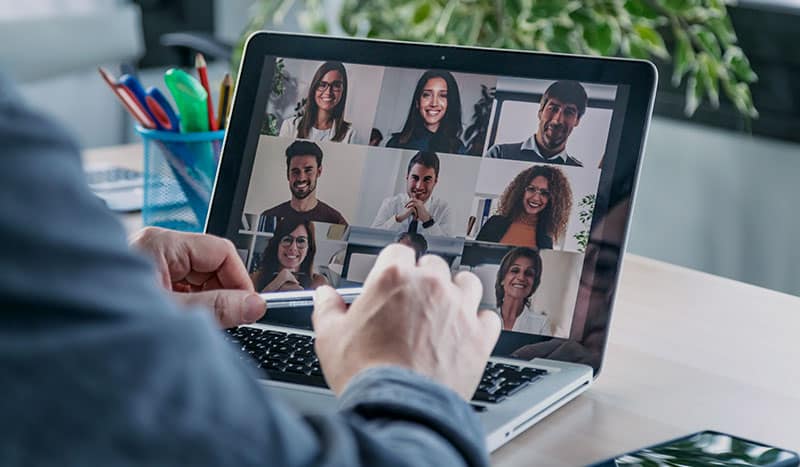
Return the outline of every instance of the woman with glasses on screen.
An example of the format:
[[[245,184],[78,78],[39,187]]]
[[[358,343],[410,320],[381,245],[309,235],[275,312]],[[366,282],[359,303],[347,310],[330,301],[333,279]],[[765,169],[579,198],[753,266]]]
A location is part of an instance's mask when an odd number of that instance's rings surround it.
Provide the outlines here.
[[[501,243],[517,246],[525,246],[540,249],[552,249],[554,243],[563,238],[572,206],[572,191],[568,180],[560,169],[553,166],[536,165],[519,173],[505,189],[499,203],[497,214],[489,218],[480,230],[475,240]]]
[[[551,323],[546,314],[536,312],[531,308],[532,296],[540,285],[542,272],[542,259],[536,250],[525,247],[512,248],[503,258],[497,276],[495,287],[496,304],[503,323],[503,330],[539,334],[552,335]]]
[[[316,251],[314,228],[311,222],[307,220],[281,220],[277,225],[273,236],[269,241],[260,258],[258,268],[251,276],[255,289],[260,292],[270,292],[296,290],[314,289],[321,285],[327,284],[327,280],[321,275],[313,272],[313,261]]]
[[[303,110],[302,115],[284,120],[279,131],[279,136],[306,139],[316,141],[329,141],[350,143],[354,137],[355,133],[351,123],[344,120],[344,112],[347,95],[347,75],[343,63],[331,60],[320,65],[312,79],[308,92]]]
[[[466,154],[466,148],[460,137],[462,132],[462,119],[460,94],[455,78],[448,71],[429,70],[422,75],[417,83],[405,123],[401,131],[393,134],[385,147],[460,154]]]

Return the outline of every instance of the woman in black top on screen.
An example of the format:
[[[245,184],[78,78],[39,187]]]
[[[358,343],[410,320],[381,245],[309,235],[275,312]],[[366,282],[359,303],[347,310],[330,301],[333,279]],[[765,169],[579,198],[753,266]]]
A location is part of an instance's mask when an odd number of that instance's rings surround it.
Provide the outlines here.
[[[250,277],[257,292],[268,292],[315,289],[319,286],[327,284],[327,280],[321,275],[313,272],[313,262],[316,251],[314,227],[310,220],[284,219],[278,222],[273,236],[269,241],[261,256],[258,268]]]
[[[481,228],[476,238],[480,241],[486,241],[517,246],[525,246],[538,249],[552,249],[555,242],[564,237],[572,205],[572,191],[568,179],[558,167],[546,165],[535,165],[522,171],[511,181],[502,194],[496,215],[491,216]]]
[[[461,139],[462,127],[461,119],[462,115],[460,93],[455,79],[450,72],[438,70],[428,70],[418,80],[405,123],[401,131],[393,134],[387,143],[386,147],[459,154],[466,154],[466,148]]]

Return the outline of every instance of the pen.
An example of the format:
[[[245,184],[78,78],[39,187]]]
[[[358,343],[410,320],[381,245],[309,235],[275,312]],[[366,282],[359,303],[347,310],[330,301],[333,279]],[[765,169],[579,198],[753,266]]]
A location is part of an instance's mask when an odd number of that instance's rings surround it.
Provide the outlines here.
[[[227,126],[227,119],[231,102],[232,84],[232,80],[230,74],[226,73],[222,81],[220,89],[218,111],[218,129],[225,129]]]
[[[141,126],[147,128],[156,128],[156,124],[152,119],[129,89],[117,82],[108,71],[101,67],[98,67],[98,71],[103,79],[108,85],[124,106],[128,111]]]
[[[208,77],[206,61],[201,53],[197,53],[195,57],[195,66],[202,85],[206,92],[208,97],[206,101],[207,109],[208,126],[211,131],[215,131],[218,129],[213,108],[212,97]]]
[[[157,114],[149,106],[146,99],[146,92],[140,82],[135,76],[126,74],[119,77],[118,83],[126,88],[133,95],[140,105],[140,106],[148,115],[157,129],[161,130],[165,129],[161,123]]]

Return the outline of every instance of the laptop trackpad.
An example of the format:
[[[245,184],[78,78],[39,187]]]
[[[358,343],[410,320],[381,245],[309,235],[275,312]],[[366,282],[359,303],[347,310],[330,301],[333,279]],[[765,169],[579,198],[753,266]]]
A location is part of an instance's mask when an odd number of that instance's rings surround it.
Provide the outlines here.
[[[289,385],[284,383],[264,382],[265,387],[267,387],[271,395],[282,399],[298,410],[302,413],[332,413],[336,411],[338,407],[338,403],[335,397],[331,392],[320,390],[316,388],[308,388],[296,385]]]

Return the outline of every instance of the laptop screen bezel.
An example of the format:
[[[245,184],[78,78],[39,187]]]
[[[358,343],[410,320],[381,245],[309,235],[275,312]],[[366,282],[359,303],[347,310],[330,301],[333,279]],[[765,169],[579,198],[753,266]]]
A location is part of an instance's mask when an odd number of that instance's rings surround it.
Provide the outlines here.
[[[246,44],[236,85],[229,125],[223,147],[205,229],[207,233],[232,239],[238,229],[259,137],[261,121],[254,113],[265,109],[271,86],[261,83],[265,76],[272,76],[270,63],[264,63],[267,56],[321,61],[329,60],[370,65],[424,69],[437,68],[465,73],[488,74],[545,80],[567,79],[603,84],[626,85],[628,96],[616,157],[603,169],[613,171],[607,178],[610,182],[598,189],[598,200],[589,240],[613,244],[620,252],[612,270],[605,271],[611,289],[606,312],[608,317],[597,362],[593,364],[595,378],[600,373],[605,351],[611,314],[630,222],[633,195],[641,164],[641,157],[652,110],[657,78],[655,67],[647,61],[426,44],[281,33],[263,31],[252,35]],[[602,220],[612,206],[625,211],[617,215],[625,221],[611,229],[603,228]],[[610,237],[601,231],[613,231]],[[270,309],[269,314],[282,313]]]

